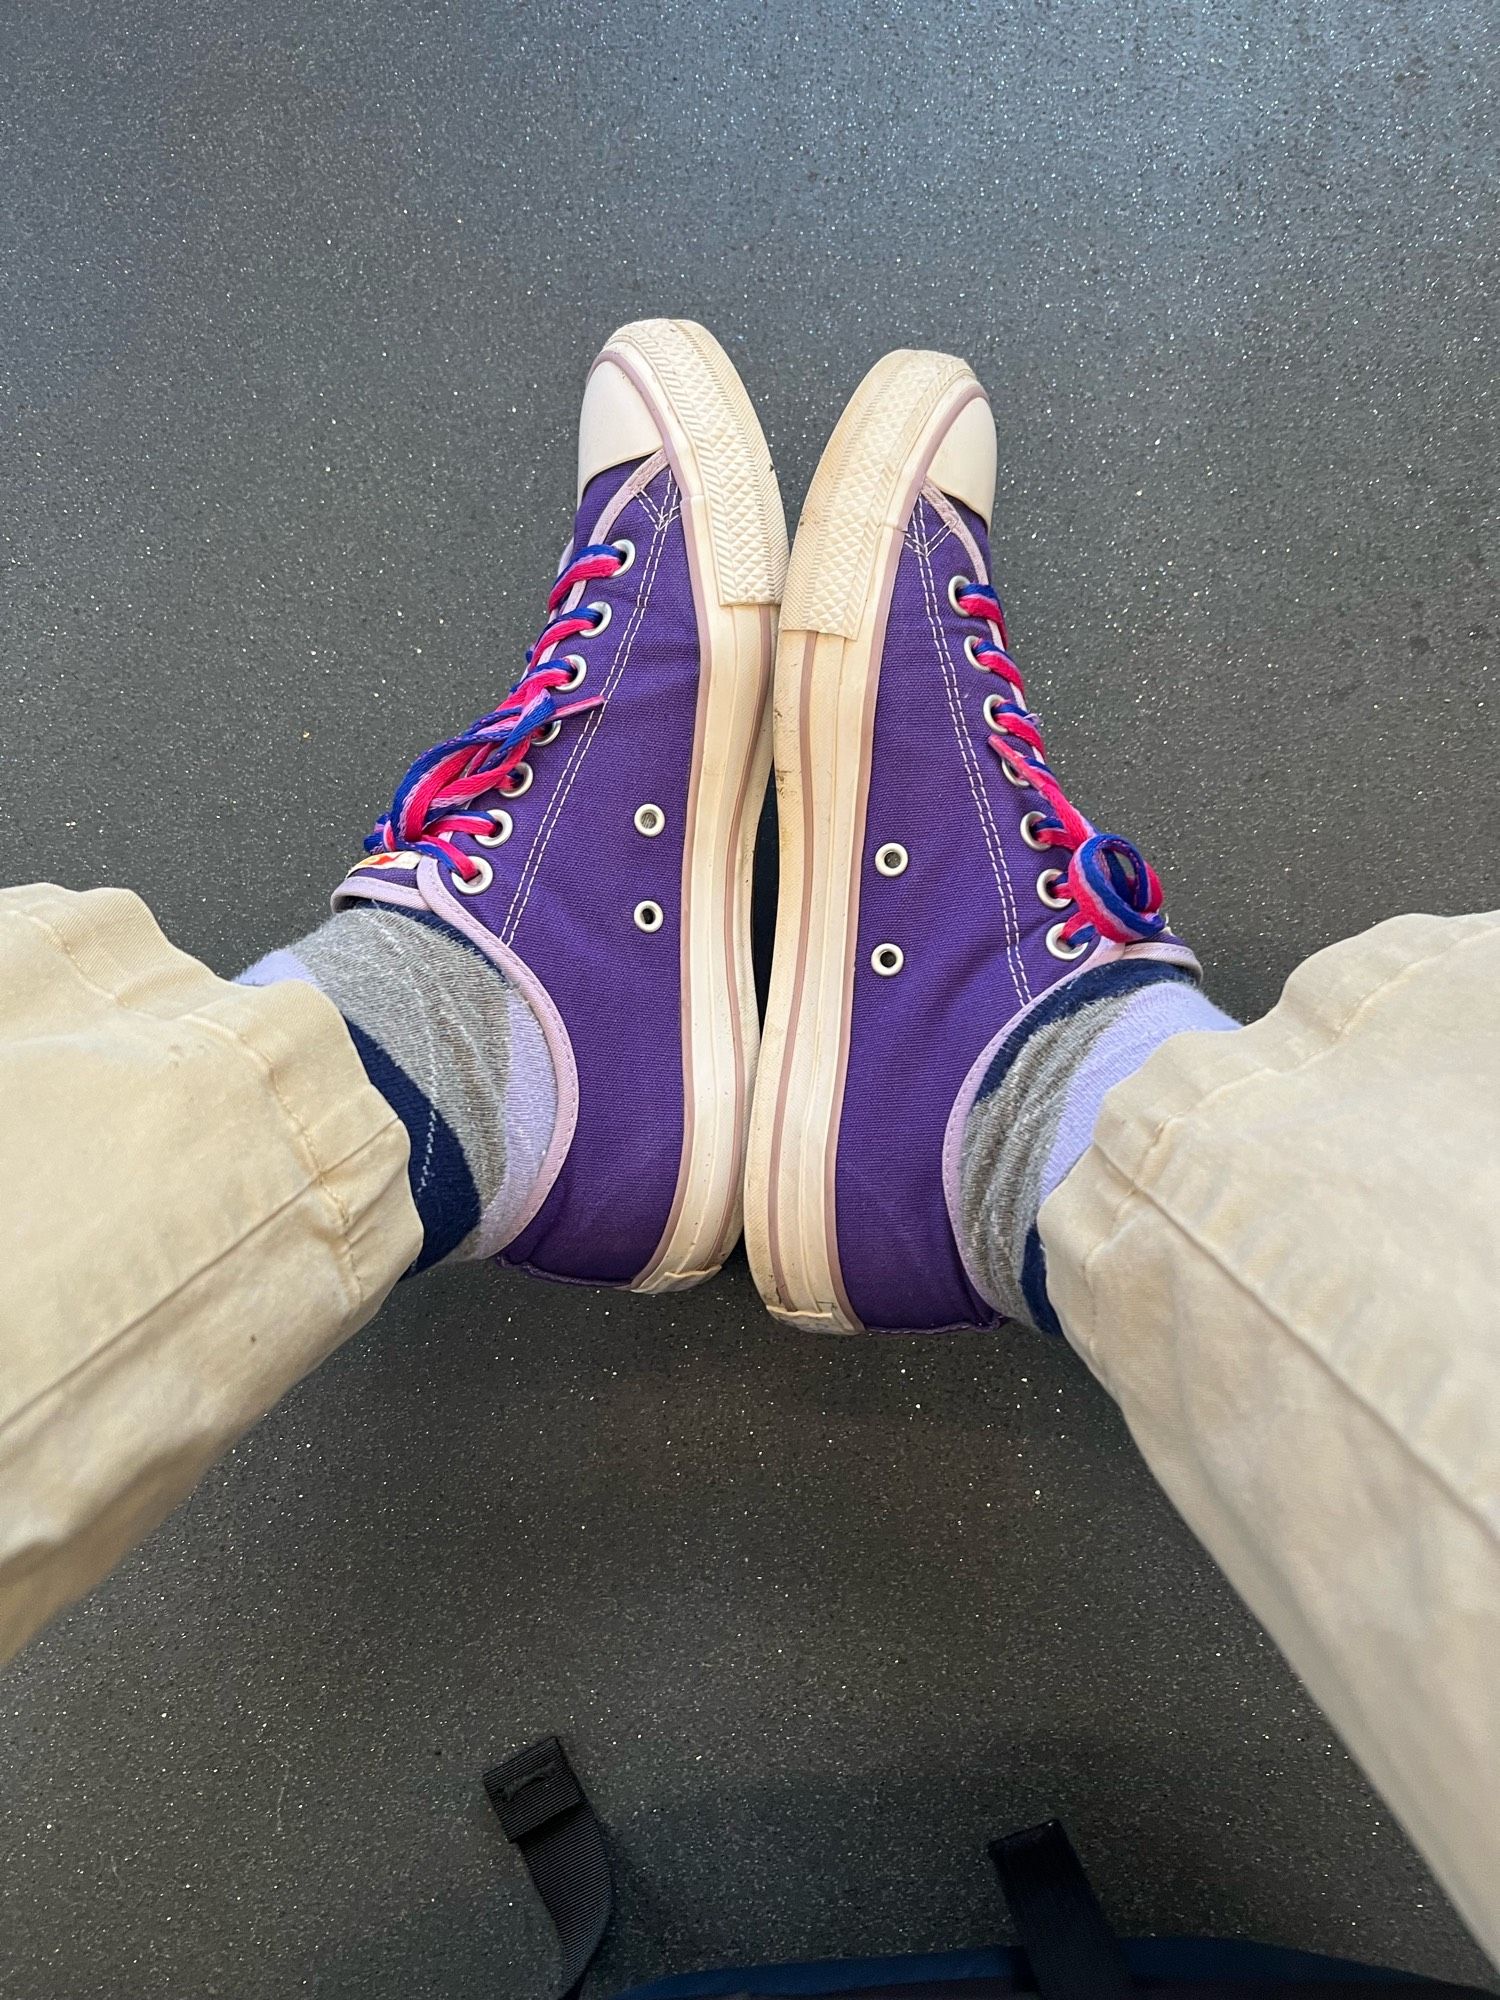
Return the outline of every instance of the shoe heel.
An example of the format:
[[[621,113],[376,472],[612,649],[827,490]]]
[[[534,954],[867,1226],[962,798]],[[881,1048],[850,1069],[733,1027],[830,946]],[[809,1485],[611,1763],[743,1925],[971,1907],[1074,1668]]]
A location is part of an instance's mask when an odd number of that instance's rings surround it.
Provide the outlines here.
[[[759,1034],[751,952],[750,903],[754,841],[770,767],[770,692],[777,610],[788,564],[785,519],[771,456],[750,398],[731,361],[710,333],[691,321],[659,319],[634,322],[614,334],[600,356],[623,370],[640,390],[660,425],[683,498],[684,523],[699,601],[704,647],[683,866],[682,971],[685,1123],[683,1156],[672,1209],[656,1252],[630,1288],[649,1292],[686,1290],[716,1273],[740,1235],[744,1153]]]
[[[836,425],[813,479],[791,553],[775,660],[773,738],[780,830],[781,879],[772,979],[750,1127],[745,1194],[745,1240],[757,1288],[773,1316],[807,1330],[852,1334],[866,1330],[850,1304],[841,1273],[836,1231],[835,1166],[848,1045],[871,738],[889,586],[917,489],[946,433],[982,391],[967,364],[952,356],[904,349],[884,357],[865,377]]]

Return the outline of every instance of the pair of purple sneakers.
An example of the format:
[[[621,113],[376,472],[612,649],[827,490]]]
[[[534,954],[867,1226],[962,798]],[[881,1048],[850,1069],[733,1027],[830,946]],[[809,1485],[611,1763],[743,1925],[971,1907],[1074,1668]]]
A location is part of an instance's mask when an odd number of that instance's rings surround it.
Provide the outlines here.
[[[745,388],[723,350],[701,326],[657,319],[623,327],[597,357],[583,397],[576,528],[523,676],[496,711],[416,762],[334,904],[366,899],[430,911],[478,946],[525,995],[542,1024],[558,1081],[556,1124],[526,1216],[503,1261],[552,1277],[660,1292],[698,1284],[721,1266],[743,1224],[756,1281],[771,1312],[800,1326],[843,1332],[987,1325],[997,1318],[967,1270],[954,1223],[962,1123],[993,1051],[1029,1007],[1087,966],[1131,954],[1195,963],[1166,930],[1157,880],[1129,843],[1094,832],[1053,778],[1009,648],[988,561],[996,434],[982,388],[960,360],[898,351],[872,369],[841,418],[813,481],[791,558],[771,458]],[[750,866],[773,740],[783,863],[770,1003],[761,1044],[750,961]]]

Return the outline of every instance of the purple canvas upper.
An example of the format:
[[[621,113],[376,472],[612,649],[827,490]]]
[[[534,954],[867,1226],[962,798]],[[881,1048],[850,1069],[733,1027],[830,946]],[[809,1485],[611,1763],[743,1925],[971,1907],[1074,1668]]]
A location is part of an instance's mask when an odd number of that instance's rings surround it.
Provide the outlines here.
[[[446,918],[479,927],[525,969],[555,1013],[551,1029],[565,1037],[576,1072],[576,1123],[555,1180],[538,1211],[503,1255],[508,1262],[579,1282],[627,1283],[646,1267],[666,1228],[677,1184],[683,1137],[679,913],[684,839],[697,710],[700,634],[677,489],[662,460],[612,468],[589,483],[578,509],[573,546],[629,540],[636,552],[627,571],[588,583],[586,601],[610,607],[604,629],[568,640],[566,652],[588,662],[578,697],[602,697],[601,705],[562,720],[557,738],[527,751],[533,781],[521,796],[485,795],[478,807],[504,806],[512,818],[512,836],[498,847],[458,834],[453,845],[488,862],[494,881],[478,895],[455,896],[449,866],[424,860],[421,879],[436,886],[426,897]],[[634,824],[638,807],[659,806],[665,829],[648,838]],[[633,914],[643,900],[659,904],[665,920],[655,932],[639,928]]]
[[[1005,694],[1003,683],[965,658],[965,640],[985,628],[951,607],[949,587],[955,577],[982,582],[990,578],[988,541],[983,521],[928,487],[913,510],[892,591],[876,703],[859,900],[848,1067],[840,1120],[835,1182],[840,1260],[850,1306],[865,1326],[919,1330],[994,1323],[997,1316],[966,1276],[945,1199],[944,1143],[955,1102],[976,1060],[1012,1017],[1079,966],[1051,955],[1045,937],[1064,913],[1041,902],[1036,883],[1046,869],[1067,866],[1067,853],[1035,851],[1021,837],[1021,818],[1045,802],[1008,782],[990,742],[985,697]],[[880,873],[874,857],[888,843],[900,843],[910,857],[903,873]],[[905,955],[901,971],[881,977],[871,959],[881,944],[895,944]]]

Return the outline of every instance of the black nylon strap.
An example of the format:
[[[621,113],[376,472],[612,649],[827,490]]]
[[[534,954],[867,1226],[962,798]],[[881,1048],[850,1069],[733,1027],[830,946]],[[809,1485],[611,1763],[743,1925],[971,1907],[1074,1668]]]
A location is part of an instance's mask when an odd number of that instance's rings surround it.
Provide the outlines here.
[[[1349,1980],[1342,1973],[1333,1979],[1198,1981],[1146,1981],[1137,1988],[1138,2000],[1486,2000],[1479,1989],[1403,1979],[1393,1983],[1386,1976],[1373,1981]],[[1036,1988],[1028,1978],[1023,1986],[1010,1979],[981,1978],[858,1989],[841,1993],[838,2000],[1021,2000],[1036,2000]],[[752,1995],[735,1995],[730,2000],[756,2000]]]
[[[483,1784],[508,1838],[518,1846],[539,1895],[557,1931],[562,1955],[561,2000],[575,2000],[611,1919],[613,1886],[602,1828],[572,1770],[559,1740],[552,1736],[522,1750],[484,1774]]]
[[[1138,1994],[1118,1938],[1107,1922],[1066,1833],[1059,1822],[1051,1821],[992,1842],[990,1852],[1041,2000],[1130,2000]]]

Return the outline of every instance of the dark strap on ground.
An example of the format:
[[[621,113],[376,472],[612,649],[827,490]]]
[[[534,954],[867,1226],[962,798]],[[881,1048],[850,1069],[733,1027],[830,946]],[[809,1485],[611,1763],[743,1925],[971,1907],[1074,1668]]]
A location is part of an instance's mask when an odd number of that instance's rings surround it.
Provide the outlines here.
[[[557,1932],[562,1956],[560,2000],[575,2000],[608,1926],[613,1908],[613,1884],[601,1826],[567,1759],[559,1740],[552,1736],[516,1753],[484,1774],[483,1784],[508,1838],[518,1847]]]
[[[1481,1989],[1405,1979],[1348,1980],[1342,1973],[1335,1979],[1195,1981],[1146,1981],[1135,1989],[1139,2000],[1487,2000]],[[837,2000],[1035,2000],[1036,1987],[1007,1978],[935,1982],[839,1991]],[[729,2000],[767,2000],[753,1993],[729,1996]]]
[[[1131,1975],[1120,1942],[1106,1920],[1069,1839],[1060,1822],[1050,1821],[994,1841],[989,1849],[1041,2000],[1133,2000],[1139,1991]]]

